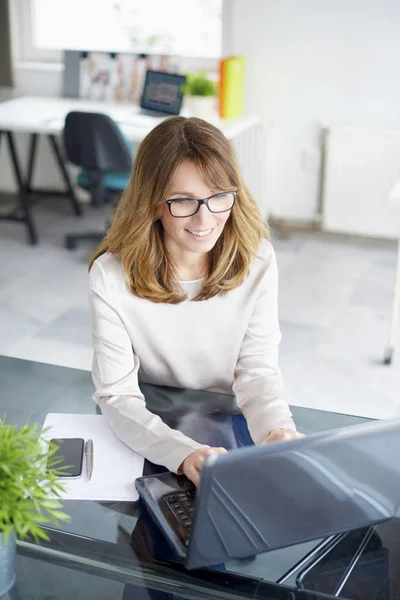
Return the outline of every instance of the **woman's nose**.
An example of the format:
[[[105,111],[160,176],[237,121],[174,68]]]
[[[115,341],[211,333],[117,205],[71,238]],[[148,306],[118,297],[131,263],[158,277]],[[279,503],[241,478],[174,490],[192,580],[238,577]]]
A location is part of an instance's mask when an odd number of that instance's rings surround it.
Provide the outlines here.
[[[192,223],[197,227],[202,229],[206,229],[212,220],[212,216],[206,205],[202,204],[196,214],[192,218]]]
[[[197,220],[200,223],[207,222],[212,216],[208,208],[205,204],[202,204],[197,212],[194,216],[193,218]]]

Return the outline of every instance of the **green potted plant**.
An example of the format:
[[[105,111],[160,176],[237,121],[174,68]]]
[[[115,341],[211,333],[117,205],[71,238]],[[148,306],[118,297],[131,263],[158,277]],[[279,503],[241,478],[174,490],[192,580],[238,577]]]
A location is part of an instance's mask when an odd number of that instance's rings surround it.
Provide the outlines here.
[[[216,103],[217,91],[217,84],[213,80],[209,78],[205,69],[195,73],[190,73],[186,74],[186,80],[183,86],[184,102],[185,109],[193,116],[206,119],[214,119],[217,115],[217,107]]]
[[[10,425],[0,418],[0,598],[14,584],[14,563],[16,548],[16,538],[32,538],[38,543],[49,538],[40,526],[49,522],[58,525],[60,521],[70,519],[62,510],[60,495],[65,490],[59,479],[62,473],[57,467],[61,459],[53,457],[57,446],[45,442],[40,433],[40,427],[36,424],[26,424],[22,426]]]

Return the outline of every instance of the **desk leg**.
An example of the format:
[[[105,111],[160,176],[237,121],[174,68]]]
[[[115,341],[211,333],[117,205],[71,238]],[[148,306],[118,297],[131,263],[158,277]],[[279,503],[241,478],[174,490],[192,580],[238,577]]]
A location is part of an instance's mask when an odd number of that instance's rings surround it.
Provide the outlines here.
[[[1,215],[0,219],[21,222],[26,222],[30,244],[34,245],[38,243],[38,234],[31,214],[27,191],[26,184],[22,176],[14,141],[13,136],[11,131],[0,132],[0,142],[3,133],[6,135],[15,177],[18,187],[18,193],[19,205],[18,209],[6,215]]]
[[[71,200],[74,211],[77,216],[81,216],[83,213],[81,208],[78,202],[74,191],[71,182],[70,178],[65,166],[56,137],[55,135],[49,135],[49,140],[54,152],[55,157],[58,163],[65,183],[68,191],[68,194]]]
[[[36,155],[36,151],[38,134],[33,133],[35,134],[31,134],[30,146],[29,153],[28,172],[27,177],[27,194],[30,195],[34,193],[32,187],[32,180],[33,174]]]
[[[393,302],[391,322],[389,337],[384,357],[384,364],[389,365],[391,364],[396,345],[398,333],[398,329],[400,306],[400,238],[398,244],[397,263],[394,295]]]

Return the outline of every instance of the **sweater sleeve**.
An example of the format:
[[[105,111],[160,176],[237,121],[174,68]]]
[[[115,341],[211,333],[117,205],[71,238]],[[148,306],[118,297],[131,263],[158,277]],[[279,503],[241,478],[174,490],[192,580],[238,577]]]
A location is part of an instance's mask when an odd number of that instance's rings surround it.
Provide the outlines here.
[[[92,333],[94,350],[92,376],[96,391],[93,396],[117,436],[132,449],[154,463],[163,465],[175,473],[185,458],[196,449],[203,446],[178,431],[167,426],[159,417],[148,410],[138,382],[139,359],[134,351],[129,335],[116,309],[113,300],[113,289],[105,283],[105,275],[101,266],[94,263],[89,275],[90,287],[90,304],[92,320]]]
[[[237,403],[246,418],[251,436],[256,444],[262,443],[270,432],[276,428],[296,429],[289,407],[283,397],[283,382],[278,363],[278,348],[281,338],[278,317],[278,275],[276,259],[272,246],[268,244],[270,250],[265,267],[260,292],[241,347],[235,371],[233,390],[236,396]]]

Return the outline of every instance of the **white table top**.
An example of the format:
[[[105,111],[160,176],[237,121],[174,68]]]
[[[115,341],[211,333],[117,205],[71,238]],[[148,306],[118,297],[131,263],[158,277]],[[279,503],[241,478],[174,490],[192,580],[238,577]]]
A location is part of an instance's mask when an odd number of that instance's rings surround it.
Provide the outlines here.
[[[161,119],[153,117],[148,117],[138,123],[138,108],[132,105],[98,102],[67,98],[54,97],[33,97],[25,96],[0,103],[0,131],[6,131],[43,134],[58,134],[62,131],[66,114],[73,110],[99,112],[105,113],[112,117],[119,125],[128,139],[134,142],[140,142],[147,134]],[[211,122],[221,129],[225,135],[230,141],[260,121],[257,117],[244,117],[234,120],[223,120],[217,117]]]

